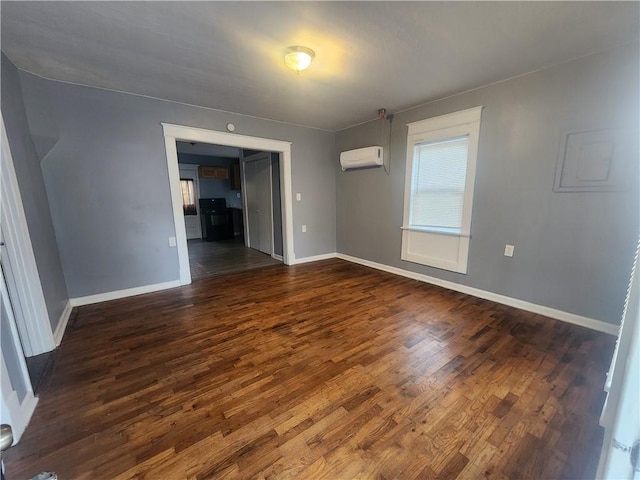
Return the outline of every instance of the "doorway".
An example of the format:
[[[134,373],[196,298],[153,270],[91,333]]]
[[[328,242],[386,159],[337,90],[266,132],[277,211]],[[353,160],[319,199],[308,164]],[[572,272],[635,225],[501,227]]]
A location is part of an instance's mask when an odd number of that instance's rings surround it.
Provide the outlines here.
[[[184,181],[184,171],[189,167],[194,168],[197,176],[199,194],[194,206],[183,203],[187,228],[187,247],[189,251],[189,264],[193,280],[282,264],[282,236],[279,155],[269,152],[256,152],[238,148],[192,142],[179,142],[177,146],[182,185]],[[202,218],[202,235],[195,239],[189,235],[188,217],[186,210],[190,206],[197,207],[197,212]]]
[[[180,284],[185,285],[191,283],[191,273],[181,195],[176,141],[197,142],[255,150],[275,152],[279,155],[279,172],[281,191],[282,245],[282,262],[288,265],[295,262],[293,239],[292,210],[291,151],[291,142],[248,136],[184,126],[162,123],[165,145],[173,211],[180,277]]]
[[[279,155],[268,152],[254,152],[239,148],[196,142],[177,141],[176,145],[190,268],[193,280],[282,264],[282,233],[279,170]],[[256,166],[263,170],[253,175]],[[275,240],[276,227],[280,233]],[[259,215],[260,222],[256,225],[255,220]],[[277,220],[277,227],[273,223]]]
[[[250,230],[247,222],[248,218],[242,215],[247,203],[244,191],[222,192],[233,212],[233,226],[234,236],[225,246],[231,249],[238,247],[242,250],[247,250],[241,255],[235,255],[236,261],[243,263],[247,269],[262,265],[293,262],[293,230],[291,226],[291,143],[287,142],[174,125],[163,124],[167,157],[167,167],[169,175],[180,270],[180,284],[185,285],[190,283],[192,278],[200,277],[199,265],[194,267],[194,257],[201,257],[210,248],[201,240],[187,240],[180,182],[179,158],[178,145],[184,153],[183,146],[199,148],[209,147],[216,149],[217,156],[233,156],[228,154],[224,155],[224,149],[237,151],[234,164],[208,166],[203,164],[196,168],[207,170],[207,175],[217,179],[222,166],[222,177],[227,185],[234,182],[234,172],[244,185],[244,170],[239,160],[259,152],[265,155],[271,155],[271,165],[268,179],[273,196],[269,208],[273,212],[271,223],[276,222],[276,226],[271,225],[263,229],[270,232],[269,237],[261,235],[263,241],[271,237],[271,247],[258,245],[255,240],[251,245],[247,236]],[[242,240],[237,237],[245,233],[246,245],[255,248],[260,252],[266,252],[269,257],[256,259],[252,251],[245,249]],[[219,256],[225,265],[220,265],[220,274],[230,270],[229,261],[233,259],[233,254],[228,252]],[[201,177],[199,187],[201,197],[207,193]],[[190,159],[189,163],[196,164],[201,163],[197,159]],[[200,215],[206,220],[206,216],[202,214],[201,205],[198,205]],[[217,215],[215,225],[219,225],[220,211]],[[207,200],[219,201],[219,197]],[[206,229],[203,225],[203,240]],[[214,195],[221,195],[218,190]],[[239,167],[234,170],[231,166]],[[239,186],[235,190],[242,190]],[[190,153],[203,153],[195,151]]]

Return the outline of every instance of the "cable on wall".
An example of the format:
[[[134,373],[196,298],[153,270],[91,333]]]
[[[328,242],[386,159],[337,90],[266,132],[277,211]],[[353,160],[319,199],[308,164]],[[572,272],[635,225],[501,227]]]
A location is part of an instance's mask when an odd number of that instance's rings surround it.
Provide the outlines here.
[[[383,168],[386,174],[390,176],[391,150],[391,140],[392,126],[393,114],[387,115],[385,107],[378,110],[378,115],[380,119],[380,144],[383,145],[384,130],[384,126],[388,120],[389,124],[389,129],[387,146],[384,150],[389,152],[384,156],[383,163]]]

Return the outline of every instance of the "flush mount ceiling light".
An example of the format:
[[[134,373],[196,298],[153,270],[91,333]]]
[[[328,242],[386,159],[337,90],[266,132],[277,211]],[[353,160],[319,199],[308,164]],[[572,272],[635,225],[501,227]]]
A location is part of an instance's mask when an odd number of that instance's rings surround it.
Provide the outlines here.
[[[286,66],[299,73],[309,67],[313,58],[314,58],[315,54],[311,49],[301,46],[291,46],[286,49],[284,59]]]

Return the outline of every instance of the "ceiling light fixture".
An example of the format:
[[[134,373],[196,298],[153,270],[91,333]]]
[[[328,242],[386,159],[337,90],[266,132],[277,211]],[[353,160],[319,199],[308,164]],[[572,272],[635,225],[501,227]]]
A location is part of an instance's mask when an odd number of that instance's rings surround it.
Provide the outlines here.
[[[315,55],[314,51],[306,47],[300,46],[291,46],[286,49],[284,59],[286,66],[298,73],[298,74],[310,66],[311,62]]]

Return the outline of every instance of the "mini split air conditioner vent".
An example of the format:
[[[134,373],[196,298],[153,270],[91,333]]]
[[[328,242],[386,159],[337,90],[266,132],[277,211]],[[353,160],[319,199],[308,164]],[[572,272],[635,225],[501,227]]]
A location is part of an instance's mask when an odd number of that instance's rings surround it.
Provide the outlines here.
[[[383,165],[383,146],[373,146],[342,152],[340,155],[340,163],[343,171],[348,169]]]

